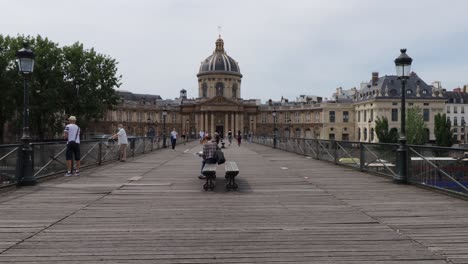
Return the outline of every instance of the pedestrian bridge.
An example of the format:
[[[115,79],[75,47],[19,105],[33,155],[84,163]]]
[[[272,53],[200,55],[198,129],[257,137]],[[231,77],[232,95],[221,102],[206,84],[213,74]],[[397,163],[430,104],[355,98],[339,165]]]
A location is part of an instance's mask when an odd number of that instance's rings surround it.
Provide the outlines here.
[[[105,264],[124,263],[372,263],[409,263],[413,264],[454,263],[468,263],[468,201],[413,185],[394,184],[390,179],[343,166],[259,144],[245,144],[224,149],[226,159],[236,161],[241,171],[237,179],[239,191],[225,192],[223,166],[219,166],[216,191],[212,192],[202,190],[203,181],[198,179],[201,159],[195,155],[202,148],[197,142],[180,145],[174,150],[162,149],[131,158],[125,163],[111,163],[84,169],[79,177],[60,177],[31,186],[0,192],[0,263],[67,263]]]

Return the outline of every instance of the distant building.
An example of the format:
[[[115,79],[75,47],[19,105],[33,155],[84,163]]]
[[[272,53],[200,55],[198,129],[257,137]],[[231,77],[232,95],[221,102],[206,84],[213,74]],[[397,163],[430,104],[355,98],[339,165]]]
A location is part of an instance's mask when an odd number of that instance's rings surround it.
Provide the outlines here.
[[[468,93],[463,92],[467,90],[465,85],[464,89],[460,88],[457,88],[450,92],[445,92],[445,96],[447,101],[445,112],[448,120],[450,121],[453,132],[454,139],[459,143],[467,143],[466,133],[468,116]]]

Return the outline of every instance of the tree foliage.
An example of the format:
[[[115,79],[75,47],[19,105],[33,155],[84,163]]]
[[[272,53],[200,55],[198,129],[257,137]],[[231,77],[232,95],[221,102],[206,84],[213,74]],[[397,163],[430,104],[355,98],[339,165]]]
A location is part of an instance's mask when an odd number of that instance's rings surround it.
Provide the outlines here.
[[[451,125],[450,120],[447,119],[446,114],[442,114],[438,113],[435,117],[434,122],[434,129],[436,141],[436,145],[439,146],[450,147],[454,142],[453,141],[453,133],[451,130]]]
[[[29,43],[36,56],[34,71],[28,82],[29,86],[30,110],[30,126],[32,135],[40,139],[52,138],[56,132],[60,134],[67,115],[77,115],[79,123],[84,132],[87,123],[102,117],[106,110],[117,104],[118,98],[114,89],[120,86],[121,76],[117,76],[117,64],[116,60],[106,55],[100,54],[93,49],[85,49],[83,44],[77,42],[69,46],[61,47],[56,43],[39,35],[35,37],[25,36],[10,37],[0,35],[0,95],[0,125],[10,122],[19,130],[21,126],[23,102],[23,79],[18,72],[18,68],[15,62],[16,53],[22,46],[24,42]],[[3,137],[2,133],[3,129],[0,129],[0,142]]]
[[[378,116],[375,122],[376,123],[375,130],[380,143],[396,143],[398,140],[398,131],[395,127],[389,130],[388,119],[385,117],[380,118]]]
[[[414,145],[423,145],[428,142],[427,133],[427,127],[424,121],[421,108],[417,107],[414,107],[407,110],[406,131],[407,143]]]

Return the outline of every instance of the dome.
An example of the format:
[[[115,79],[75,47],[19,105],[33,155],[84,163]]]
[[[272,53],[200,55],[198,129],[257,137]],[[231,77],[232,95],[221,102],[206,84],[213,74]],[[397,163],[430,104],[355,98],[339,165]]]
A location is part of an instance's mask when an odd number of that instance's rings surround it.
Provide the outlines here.
[[[235,60],[226,54],[224,50],[224,43],[222,39],[218,38],[216,42],[216,48],[212,55],[205,59],[201,64],[199,71],[198,76],[209,74],[219,74],[217,73],[236,75],[242,77],[238,64]]]

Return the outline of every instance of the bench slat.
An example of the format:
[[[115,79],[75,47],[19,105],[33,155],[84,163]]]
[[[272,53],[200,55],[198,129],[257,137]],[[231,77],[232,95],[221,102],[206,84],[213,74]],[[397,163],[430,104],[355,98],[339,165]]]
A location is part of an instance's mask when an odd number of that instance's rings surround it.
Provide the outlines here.
[[[234,171],[238,172],[239,170],[237,164],[234,162],[227,162],[225,165],[225,171],[234,172]]]
[[[203,172],[216,172],[217,165],[215,164],[205,164],[204,169],[203,167]]]

